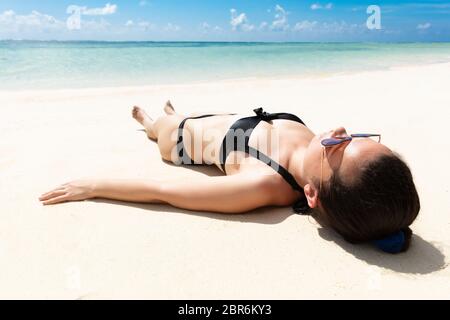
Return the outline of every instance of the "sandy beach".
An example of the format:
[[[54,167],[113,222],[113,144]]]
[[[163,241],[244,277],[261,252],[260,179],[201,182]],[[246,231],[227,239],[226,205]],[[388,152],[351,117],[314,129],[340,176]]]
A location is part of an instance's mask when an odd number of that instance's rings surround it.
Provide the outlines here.
[[[450,271],[448,265],[450,250],[449,152],[448,133],[450,114],[450,64],[446,63],[307,79],[260,79],[163,86],[43,91],[0,91],[0,298],[125,299],[337,299],[450,298]],[[162,107],[169,98],[180,113],[222,111],[247,114],[260,105],[272,112],[290,112],[298,114],[314,132],[318,133],[343,125],[350,132],[381,132],[383,143],[402,155],[411,167],[421,199],[422,210],[412,228],[415,234],[409,252],[397,255],[386,254],[369,245],[356,246],[346,243],[332,231],[321,228],[310,218],[293,214],[290,208],[275,209],[269,208],[242,215],[226,215],[190,212],[161,205],[132,204],[98,200],[43,207],[38,200],[39,195],[60,184],[76,179],[91,177],[138,178],[171,178],[188,179],[196,175],[220,175],[216,168],[176,167],[162,161],[156,144],[150,141],[131,117],[131,106],[143,106],[154,118],[162,113]]]

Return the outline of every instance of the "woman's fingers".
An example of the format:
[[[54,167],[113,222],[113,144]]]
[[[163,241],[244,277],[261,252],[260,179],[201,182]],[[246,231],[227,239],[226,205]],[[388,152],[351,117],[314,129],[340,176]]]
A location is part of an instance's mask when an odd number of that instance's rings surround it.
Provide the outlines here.
[[[66,194],[66,191],[61,189],[62,190],[55,190],[47,193],[39,198],[40,201],[46,201],[53,198]]]
[[[47,197],[53,193],[56,192],[61,191],[66,189],[66,186],[64,185],[62,185],[48,192],[41,195],[39,199],[41,200],[42,199]]]
[[[61,188],[57,188],[55,189],[54,189],[48,192],[43,194],[44,195],[41,195],[39,199],[42,200],[47,198],[58,192],[60,192],[64,190]]]
[[[64,195],[56,196],[58,197],[50,198],[49,200],[43,201],[43,205],[51,205],[60,203],[68,201],[68,197],[65,193]]]
[[[92,187],[89,181],[80,180],[69,183],[64,184],[46,193],[39,197],[39,200],[45,205],[71,201],[77,201],[92,198],[92,193],[91,195]]]

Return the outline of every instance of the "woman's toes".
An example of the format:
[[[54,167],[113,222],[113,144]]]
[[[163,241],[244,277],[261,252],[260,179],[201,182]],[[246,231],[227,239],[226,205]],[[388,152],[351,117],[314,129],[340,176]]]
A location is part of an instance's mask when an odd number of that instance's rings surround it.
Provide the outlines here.
[[[145,114],[142,109],[136,106],[134,106],[132,111],[132,115],[134,119],[135,119],[139,122],[145,121],[144,120],[145,116]]]
[[[165,104],[164,110],[166,114],[171,115],[175,114],[175,112],[174,108],[169,100],[168,102],[167,100],[166,106]]]

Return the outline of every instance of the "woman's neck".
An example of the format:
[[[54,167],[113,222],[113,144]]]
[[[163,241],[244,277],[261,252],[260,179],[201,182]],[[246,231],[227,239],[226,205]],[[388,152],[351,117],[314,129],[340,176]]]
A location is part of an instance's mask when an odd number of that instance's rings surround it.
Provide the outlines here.
[[[306,175],[303,168],[305,154],[312,139],[310,139],[298,147],[292,152],[288,165],[287,169],[294,177],[297,182],[302,188],[308,183],[306,179]]]

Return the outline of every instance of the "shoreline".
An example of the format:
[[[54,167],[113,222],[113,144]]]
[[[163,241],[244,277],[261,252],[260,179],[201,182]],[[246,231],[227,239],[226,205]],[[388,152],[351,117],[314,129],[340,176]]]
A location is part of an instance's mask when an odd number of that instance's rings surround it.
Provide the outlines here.
[[[5,94],[43,94],[52,92],[63,93],[69,93],[96,92],[100,93],[113,91],[115,93],[150,90],[164,88],[171,88],[175,89],[180,88],[210,86],[218,85],[255,84],[260,83],[262,84],[267,83],[289,81],[297,82],[302,81],[317,81],[329,79],[350,77],[354,76],[376,74],[393,71],[398,71],[437,66],[441,66],[445,67],[450,66],[450,61],[437,62],[417,64],[393,66],[379,69],[367,70],[360,70],[354,71],[303,75],[291,75],[269,76],[232,78],[216,80],[202,80],[179,83],[153,84],[145,85],[119,86],[100,86],[73,88],[53,88],[31,89],[21,89],[17,88],[13,89],[0,90],[0,95]]]

